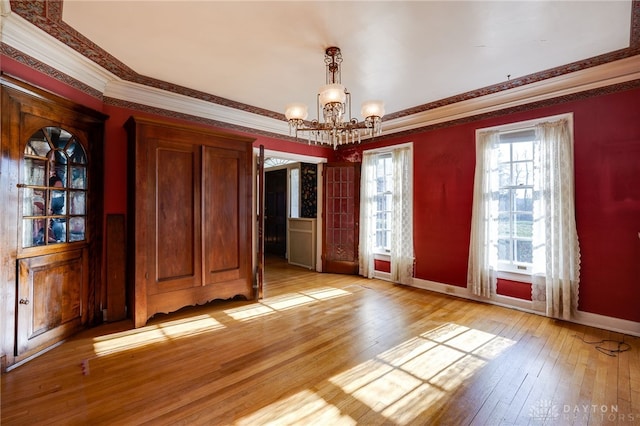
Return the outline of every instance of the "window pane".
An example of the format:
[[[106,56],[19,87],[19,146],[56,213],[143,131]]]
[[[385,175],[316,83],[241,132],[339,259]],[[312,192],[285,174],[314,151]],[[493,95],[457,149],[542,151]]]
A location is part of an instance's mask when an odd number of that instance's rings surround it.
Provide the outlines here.
[[[68,142],[72,137],[70,133],[65,130],[58,127],[47,127],[43,129],[45,133],[50,140],[54,147],[54,148],[63,149],[65,148]]]
[[[528,213],[514,213],[514,219],[515,237],[522,238],[533,238],[533,215]]]
[[[393,195],[390,193],[386,193],[383,195],[384,201],[384,205],[383,209],[388,211],[392,210],[393,206]]]
[[[25,155],[34,155],[42,157],[46,157],[51,148],[48,142],[45,138],[44,133],[41,129],[32,135],[25,148]]]
[[[76,189],[87,189],[86,182],[86,168],[82,166],[74,166],[70,168],[71,174],[71,178],[69,187]]]
[[[511,190],[506,189],[508,190],[502,190],[498,191],[498,211],[501,212],[510,212],[511,208]]]
[[[376,185],[375,204],[375,212],[376,249],[381,250],[387,250],[390,242],[390,226],[391,212],[393,208],[393,196],[392,191],[393,187],[392,172],[393,174],[392,163],[392,156],[388,153],[377,155],[375,166]]]
[[[511,186],[512,184],[511,169],[511,163],[504,163],[499,165],[499,185],[500,187]]]
[[[77,140],[73,139],[68,144],[65,150],[67,155],[71,162],[78,164],[86,164],[86,156],[83,148],[81,144]]]
[[[85,239],[85,217],[74,217],[70,218],[69,225],[70,225],[69,240],[71,242],[76,241],[80,241]]]
[[[376,248],[379,249],[384,250],[388,250],[390,241],[390,232],[389,230],[386,230],[382,231],[377,231],[376,234]]]
[[[44,244],[44,227],[45,219],[24,219],[23,222],[23,244],[22,242],[23,247],[30,247]]]
[[[49,154],[50,168],[49,172],[53,174],[51,176],[49,179],[49,186],[59,186],[66,187],[67,183],[66,184],[67,171],[66,162],[67,160],[65,155],[60,156],[60,151],[51,151]],[[54,185],[53,177],[57,177],[61,181],[61,185]]]
[[[86,211],[85,200],[85,191],[72,191],[69,193],[70,199],[70,214],[75,215],[84,215]]]
[[[511,231],[510,214],[507,212],[498,215],[498,235],[501,237],[511,237]]]
[[[521,212],[533,212],[533,190],[529,188],[523,188],[521,189],[517,189],[514,191],[515,199],[514,211]]]
[[[50,214],[55,215],[62,215],[66,214],[66,192],[57,190],[51,190],[50,206],[50,210],[51,210]]]
[[[376,213],[376,228],[377,230],[381,230],[386,228],[386,213],[384,212],[380,212]]]
[[[497,158],[499,162],[506,162],[511,161],[511,154],[510,152],[511,148],[511,144],[507,143],[501,143],[500,145],[499,143],[496,152]]]
[[[533,142],[518,142],[512,144],[512,153],[514,161],[531,160],[533,159]]]
[[[507,239],[499,239],[498,242],[498,259],[502,261],[510,261],[512,260],[511,253],[511,240]]]
[[[514,178],[514,185],[533,185],[533,162],[519,162],[513,164]]]
[[[66,218],[51,218],[49,225],[49,243],[57,243],[66,242]]]
[[[47,184],[45,179],[46,173],[46,164],[45,160],[36,159],[32,158],[25,158],[24,161],[23,179],[23,183],[27,185],[42,186],[46,186]]]
[[[45,201],[43,196],[44,192],[43,190],[28,188],[24,188],[23,197],[23,216],[40,216],[45,214]]]
[[[528,263],[532,263],[532,252],[533,254],[532,245],[532,241],[516,240],[516,260],[519,262]]]

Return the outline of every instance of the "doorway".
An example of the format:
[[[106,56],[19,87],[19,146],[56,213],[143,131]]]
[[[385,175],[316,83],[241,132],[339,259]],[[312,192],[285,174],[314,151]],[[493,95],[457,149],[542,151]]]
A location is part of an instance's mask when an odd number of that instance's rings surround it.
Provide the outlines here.
[[[286,204],[287,188],[287,169],[282,169],[278,170],[265,172],[265,205],[264,248],[265,254],[282,258],[286,258],[286,232],[287,210]]]

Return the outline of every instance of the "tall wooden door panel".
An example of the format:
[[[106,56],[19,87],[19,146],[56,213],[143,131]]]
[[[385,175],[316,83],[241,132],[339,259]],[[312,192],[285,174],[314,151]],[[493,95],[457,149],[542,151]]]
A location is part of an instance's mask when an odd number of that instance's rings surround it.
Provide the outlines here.
[[[155,199],[152,201],[157,211],[150,217],[154,232],[150,233],[150,246],[155,248],[155,253],[150,260],[152,264],[149,269],[155,276],[148,284],[148,295],[194,287],[201,285],[200,262],[200,248],[198,244],[200,227],[195,225],[200,221],[200,204],[198,194],[195,193],[194,181],[200,174],[200,155],[198,147],[190,144],[180,144],[159,140],[150,144],[151,157],[155,163],[151,169],[153,174]]]
[[[239,280],[241,285],[247,281],[246,275],[248,258],[244,254],[243,247],[248,237],[245,216],[250,209],[246,185],[241,183],[246,181],[241,174],[246,160],[246,154],[242,152],[204,146],[203,181],[203,192],[204,207],[203,230],[205,270],[205,285],[218,285],[221,297],[231,297],[236,294],[234,288]],[[230,290],[223,289],[228,285]]]
[[[324,170],[324,190],[325,194],[324,207],[324,232],[323,271],[333,273],[358,274],[358,233],[360,169],[360,163],[326,163]]]
[[[86,321],[87,307],[88,255],[85,249],[27,258],[19,260],[17,333],[16,355],[18,361],[42,349],[52,342],[60,340],[72,334],[82,327]]]

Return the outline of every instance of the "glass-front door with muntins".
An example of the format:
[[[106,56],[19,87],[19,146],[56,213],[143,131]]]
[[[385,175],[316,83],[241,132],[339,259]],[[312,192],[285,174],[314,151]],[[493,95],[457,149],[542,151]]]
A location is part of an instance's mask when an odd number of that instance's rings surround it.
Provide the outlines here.
[[[21,248],[17,262],[17,272],[16,359],[25,358],[61,340],[77,331],[86,323],[88,296],[88,238],[87,231],[88,167],[87,154],[81,143],[71,132],[59,127],[41,127],[29,137],[24,148],[20,172],[20,203],[18,207],[21,218],[20,240]]]
[[[23,248],[72,242],[86,240],[87,197],[87,157],[84,149],[78,140],[69,132],[59,127],[44,127],[36,132],[29,138],[24,151],[22,182],[22,244]]]

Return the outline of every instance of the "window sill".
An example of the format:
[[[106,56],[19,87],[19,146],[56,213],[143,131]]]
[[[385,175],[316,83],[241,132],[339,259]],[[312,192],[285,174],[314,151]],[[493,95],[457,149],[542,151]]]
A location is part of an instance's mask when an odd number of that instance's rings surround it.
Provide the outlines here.
[[[385,261],[390,262],[390,255],[387,253],[383,253],[377,252],[379,253],[374,253],[374,259],[377,260]]]
[[[498,270],[496,275],[498,279],[501,279],[513,281],[527,283],[532,283],[531,273],[516,272],[512,271]]]

